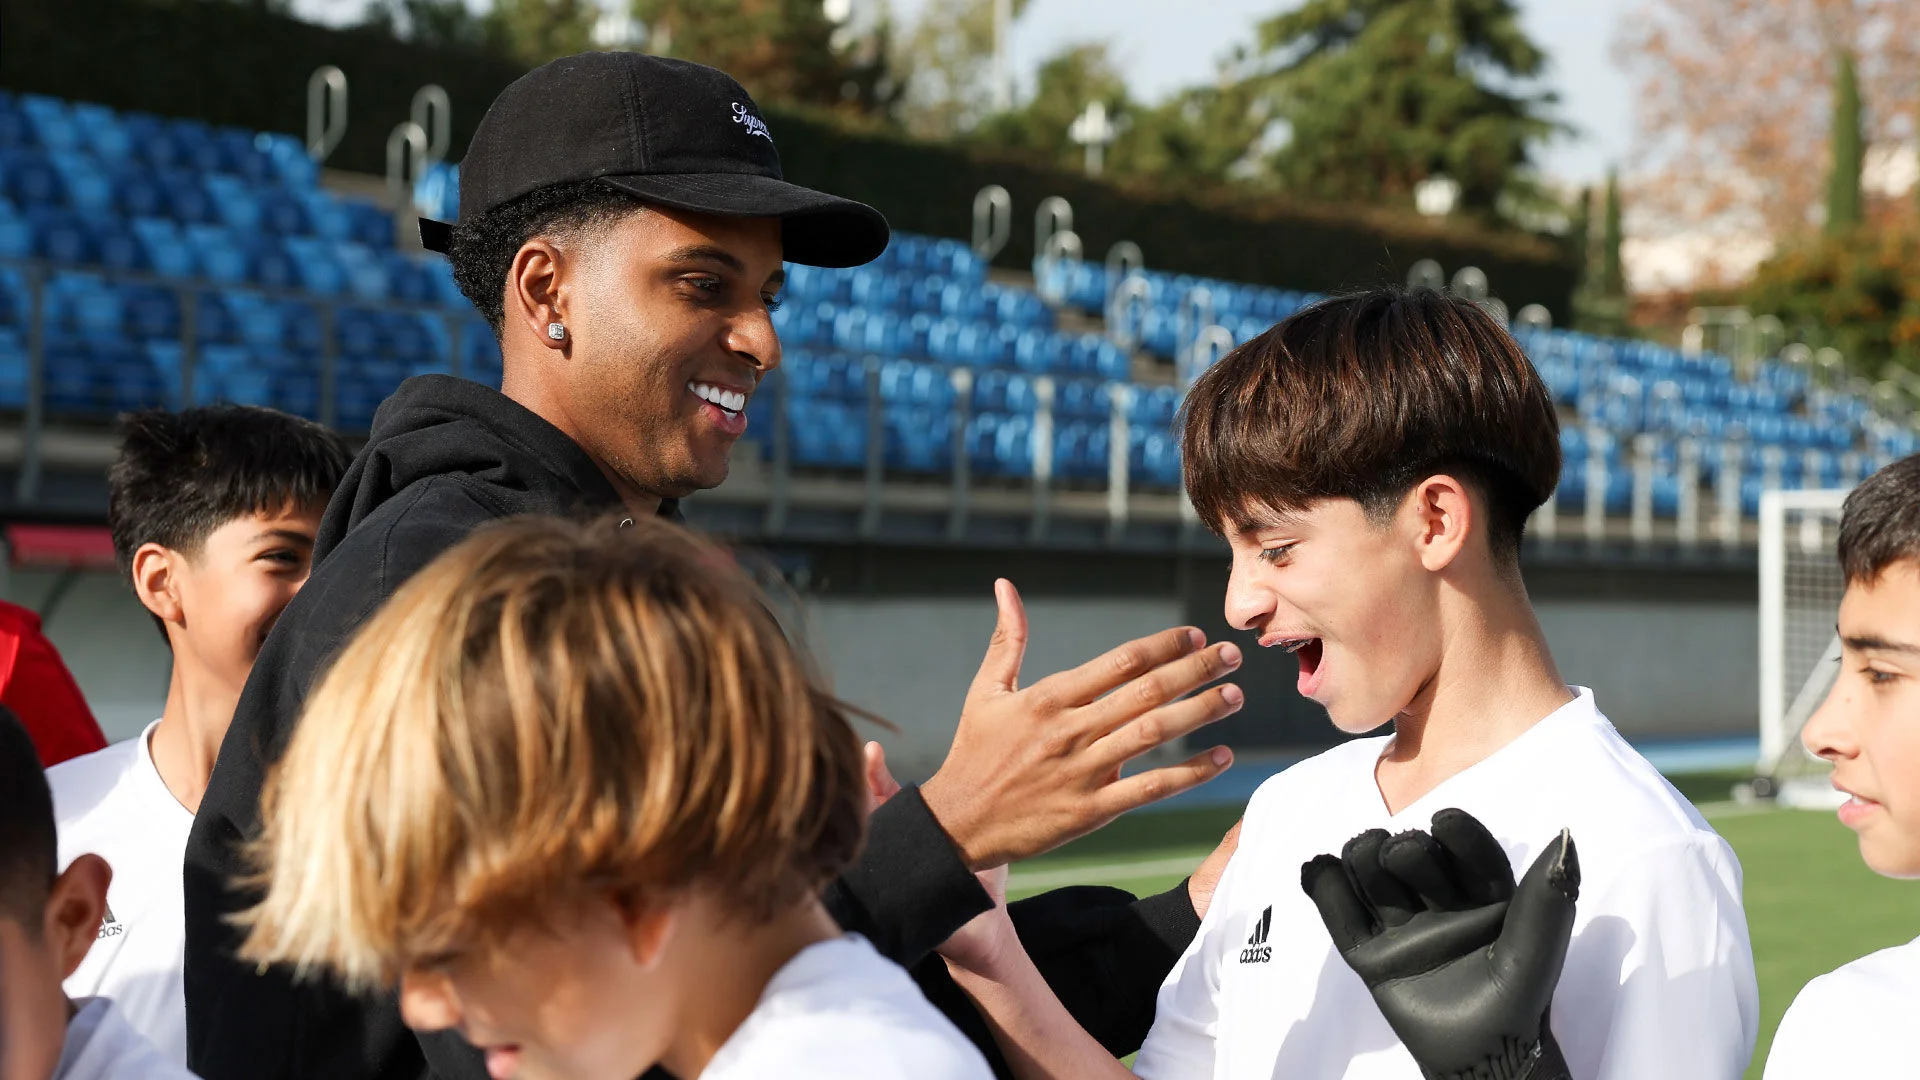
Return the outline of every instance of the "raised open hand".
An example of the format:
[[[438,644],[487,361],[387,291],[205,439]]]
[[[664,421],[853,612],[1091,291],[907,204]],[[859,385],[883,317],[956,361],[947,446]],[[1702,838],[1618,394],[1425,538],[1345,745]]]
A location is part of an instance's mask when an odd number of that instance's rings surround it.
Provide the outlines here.
[[[1386,1019],[1430,1080],[1563,1080],[1569,1075],[1547,1020],[1570,938],[1580,878],[1577,854],[1571,837],[1564,832],[1538,856],[1517,888],[1507,856],[1485,827],[1465,811],[1449,808],[1434,815],[1431,833],[1412,831],[1392,836],[1375,829],[1348,842],[1340,858],[1321,854],[1302,867],[1302,887],[1315,903],[1338,951],[1368,986]]]
[[[970,690],[950,752],[938,772],[921,787],[922,797],[970,866],[977,871],[1034,856],[1102,826],[1120,814],[1196,786],[1227,768],[1232,756],[1223,746],[1204,751],[1177,764],[1122,777],[1124,763],[1238,710],[1244,699],[1239,687],[1229,684],[1201,689],[1240,666],[1240,649],[1229,642],[1208,646],[1199,629],[1176,628],[1130,642],[1092,661],[1022,688],[1018,683],[1028,635],[1025,611],[1010,581],[995,582],[999,617],[988,651]]]

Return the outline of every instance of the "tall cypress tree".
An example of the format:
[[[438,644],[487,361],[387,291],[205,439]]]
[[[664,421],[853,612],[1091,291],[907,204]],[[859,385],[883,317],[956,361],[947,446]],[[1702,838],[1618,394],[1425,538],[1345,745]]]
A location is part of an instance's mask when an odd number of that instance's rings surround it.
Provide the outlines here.
[[[1864,155],[1864,142],[1862,134],[1862,106],[1853,57],[1849,50],[1842,48],[1836,52],[1833,112],[1831,135],[1832,161],[1828,192],[1826,229],[1829,234],[1843,233],[1859,225],[1862,219],[1861,177]]]
[[[1617,169],[1610,169],[1607,180],[1603,224],[1600,278],[1600,294],[1607,297],[1622,297],[1626,292],[1621,254],[1622,236],[1622,212]]]

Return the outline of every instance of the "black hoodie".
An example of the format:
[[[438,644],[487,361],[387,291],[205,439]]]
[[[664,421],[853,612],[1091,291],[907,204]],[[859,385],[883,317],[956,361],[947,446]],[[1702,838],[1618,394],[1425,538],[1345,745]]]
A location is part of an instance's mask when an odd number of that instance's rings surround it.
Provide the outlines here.
[[[258,798],[267,768],[284,747],[305,696],[328,659],[366,618],[411,575],[485,523],[521,514],[591,516],[623,510],[619,496],[587,454],[556,427],[493,389],[449,376],[427,375],[406,381],[377,411],[370,436],[329,503],[319,529],[310,579],[277,620],[252,669],[192,829],[185,860],[185,981],[190,1069],[206,1080],[397,1080],[433,1076],[479,1080],[487,1074],[477,1054],[451,1034],[416,1037],[402,1026],[395,997],[354,998],[323,982],[295,983],[283,970],[260,971],[234,958],[240,936],[228,918],[250,904],[249,894],[227,885],[245,872],[236,843],[258,836]],[[1067,890],[1015,905],[1022,936],[1076,1015],[1118,1053],[1137,1048],[1151,1019],[1154,991],[1198,926],[1183,888],[1141,902],[1114,890]],[[829,888],[825,901],[842,926],[867,936],[882,953],[911,968],[933,998],[979,1042],[990,1037],[929,951],[990,902],[914,789],[908,788],[875,813],[862,860]],[[678,516],[670,501],[660,513]]]

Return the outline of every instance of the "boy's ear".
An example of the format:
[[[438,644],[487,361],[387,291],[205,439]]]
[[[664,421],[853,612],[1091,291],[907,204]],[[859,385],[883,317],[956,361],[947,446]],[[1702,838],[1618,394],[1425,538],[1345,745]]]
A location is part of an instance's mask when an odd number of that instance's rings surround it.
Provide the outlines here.
[[[153,614],[165,622],[178,623],[182,621],[182,609],[178,592],[179,554],[157,543],[150,542],[140,546],[133,555],[130,576],[135,593],[143,605]]]
[[[1418,483],[1411,494],[1412,510],[1418,524],[1417,541],[1421,563],[1428,571],[1440,571],[1453,564],[1465,546],[1469,535],[1480,526],[1468,489],[1460,480],[1448,474],[1437,474]]]
[[[107,862],[96,854],[80,855],[56,880],[47,903],[44,931],[45,938],[53,947],[61,965],[62,979],[70,977],[84,959],[98,935],[107,909],[106,896],[113,872]]]
[[[642,905],[628,902],[617,902],[632,957],[643,968],[652,967],[659,959],[676,923],[676,909],[673,905],[659,904]]]

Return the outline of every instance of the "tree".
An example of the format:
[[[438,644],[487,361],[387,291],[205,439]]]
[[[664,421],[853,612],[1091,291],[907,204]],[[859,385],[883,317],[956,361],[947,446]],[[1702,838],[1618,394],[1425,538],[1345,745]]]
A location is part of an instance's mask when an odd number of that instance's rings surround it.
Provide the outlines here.
[[[1604,297],[1621,297],[1627,294],[1622,256],[1623,228],[1621,197],[1617,170],[1610,169],[1605,194],[1599,290]]]
[[[1832,152],[1827,199],[1826,229],[1828,233],[1838,235],[1857,227],[1862,219],[1862,203],[1861,176],[1864,159],[1862,132],[1862,105],[1851,51],[1843,47],[1836,52],[1832,119],[1830,137]]]
[[[1894,143],[1910,136],[1915,117],[1914,76],[1920,68],[1920,5],[1907,0],[1653,0],[1623,23],[1615,55],[1636,76],[1639,141],[1635,213],[1650,229],[1786,237],[1812,227],[1827,173],[1833,82],[1829,65],[1812,61],[1846,47],[1854,59],[1864,99],[1876,105],[1862,118],[1865,143]]]
[[[1564,129],[1547,115],[1555,96],[1520,89],[1545,71],[1546,55],[1523,33],[1514,0],[1308,0],[1303,6],[1260,23],[1257,44],[1265,70],[1256,77],[1274,118],[1288,129],[1284,145],[1267,157],[1274,176],[1285,188],[1314,197],[1410,204],[1415,185],[1434,174],[1446,174],[1460,184],[1460,209],[1491,217],[1504,196],[1524,185],[1535,146]]]
[[[492,48],[487,19],[469,7],[464,0],[371,0],[362,12],[361,25],[382,30],[395,37],[427,46],[442,47]]]
[[[487,40],[495,50],[529,66],[534,66],[555,58],[587,50],[592,47],[592,31],[601,11],[593,0],[493,0],[493,7],[484,17]]]
[[[650,30],[649,51],[693,60],[723,69],[740,81],[757,99],[842,108],[870,114],[891,109],[900,92],[887,66],[891,25],[883,20],[866,35],[840,34],[819,0],[634,0],[633,12]]]
[[[1111,119],[1122,125],[1129,121],[1134,107],[1125,83],[1105,43],[1087,43],[1070,46],[1043,63],[1037,72],[1033,96],[1021,107],[983,119],[973,136],[983,146],[1020,151],[1068,168],[1078,168],[1081,150],[1069,140],[1069,128],[1090,102],[1101,101]]]
[[[893,68],[904,77],[905,91],[898,110],[909,132],[929,138],[951,138],[970,131],[993,111],[990,77],[994,43],[994,0],[926,0],[917,23],[899,42],[893,54]],[[1017,21],[1031,0],[1011,0],[1012,15]]]
[[[1920,222],[1907,219],[1886,227],[1839,236],[1808,234],[1786,244],[1759,267],[1751,281],[1730,297],[1755,311],[1777,314],[1794,336],[1815,347],[1831,345],[1839,349],[1853,372],[1877,378],[1888,362],[1920,372]]]

